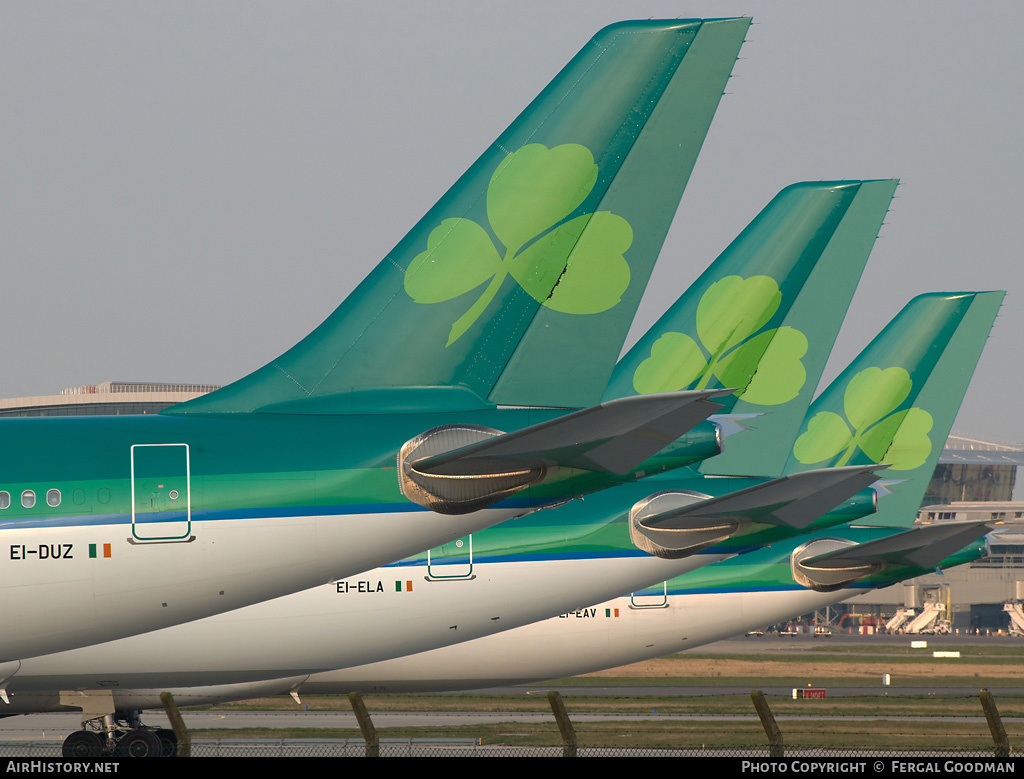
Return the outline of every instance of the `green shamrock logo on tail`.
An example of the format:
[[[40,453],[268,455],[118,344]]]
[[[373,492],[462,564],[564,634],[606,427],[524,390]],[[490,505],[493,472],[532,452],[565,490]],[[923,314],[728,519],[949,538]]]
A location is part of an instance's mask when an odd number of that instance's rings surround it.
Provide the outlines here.
[[[452,324],[446,347],[460,338],[488,307],[508,274],[538,302],[561,313],[584,314],[600,313],[618,304],[630,281],[630,269],[623,255],[632,243],[632,229],[626,220],[609,212],[590,213],[563,222],[588,197],[597,180],[598,168],[589,149],[577,144],[565,144],[550,149],[540,144],[529,144],[506,156],[492,175],[487,191],[487,214],[490,228],[505,248],[502,255],[485,228],[470,219],[446,218],[428,234],[427,249],[414,258],[406,272],[404,283],[407,294],[418,303],[429,304],[451,300],[490,282],[469,309]]]
[[[806,379],[806,373],[801,360],[808,347],[807,339],[800,331],[785,327],[759,332],[778,310],[782,297],[776,281],[768,276],[727,276],[712,284],[702,296],[697,308],[696,328],[700,344],[684,333],[666,332],[653,345],[650,357],[640,364],[634,375],[634,388],[641,394],[682,390],[686,388],[705,389],[714,377],[724,386],[745,388],[736,393],[748,402],[764,405],[776,405],[789,401],[798,394]]]
[[[818,463],[840,455],[834,466],[846,465],[859,447],[873,462],[890,465],[894,470],[911,470],[923,464],[932,450],[928,434],[934,422],[928,412],[916,407],[893,413],[909,395],[913,384],[908,372],[899,366],[883,369],[871,367],[856,374],[849,383],[844,393],[844,412],[846,419],[833,412],[819,412],[809,421],[807,431],[798,438],[794,446],[794,456],[802,463]]]

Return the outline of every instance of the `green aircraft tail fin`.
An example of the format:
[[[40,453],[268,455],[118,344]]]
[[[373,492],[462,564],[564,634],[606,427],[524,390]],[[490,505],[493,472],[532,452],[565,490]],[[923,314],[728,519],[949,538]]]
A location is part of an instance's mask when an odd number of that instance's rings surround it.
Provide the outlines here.
[[[489,404],[583,407],[599,402],[750,23],[749,19],[623,22],[600,31],[433,207],[344,302],[317,329],[273,362],[227,387],[177,407],[169,413],[241,413],[272,406],[277,413],[298,413],[297,402],[314,401],[319,413],[329,413],[335,398],[339,408],[372,408],[378,396],[394,398],[393,389],[457,387]]]
[[[898,181],[807,182],[791,185],[777,195],[657,323],[618,361],[605,398],[687,389],[736,388],[735,394],[718,400],[727,404],[722,413],[757,414],[734,444],[701,466],[702,473],[780,476],[885,215]]]
[[[822,467],[878,463],[891,466],[882,479],[888,493],[881,494],[878,512],[863,523],[875,526],[904,527],[912,525],[1004,295],[1003,291],[972,293],[933,293],[915,297],[828,388],[811,405],[786,467],[788,473]]]

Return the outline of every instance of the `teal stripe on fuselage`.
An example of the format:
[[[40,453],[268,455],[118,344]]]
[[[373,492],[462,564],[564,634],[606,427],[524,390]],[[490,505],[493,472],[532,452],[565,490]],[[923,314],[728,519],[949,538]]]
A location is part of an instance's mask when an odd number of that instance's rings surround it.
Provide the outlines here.
[[[0,420],[0,434],[6,445],[0,456],[0,491],[8,492],[8,508],[0,510],[0,529],[87,526],[127,523],[132,513],[133,489],[137,489],[135,512],[145,512],[147,521],[160,521],[160,514],[171,509],[180,522],[182,508],[163,506],[153,509],[147,493],[165,485],[165,476],[181,481],[172,487],[175,501],[188,488],[193,521],[251,518],[425,511],[420,505],[403,500],[396,472],[396,454],[405,442],[429,429],[455,421],[513,431],[564,415],[565,409],[472,409],[463,412],[336,416],[254,414],[237,417],[77,417]],[[494,509],[530,510],[634,478],[580,470],[548,485],[536,485],[494,505]],[[691,463],[717,450],[715,426],[704,422],[680,438],[681,446],[671,465]],[[178,459],[169,474],[163,464],[130,478],[142,452],[173,451]],[[19,495],[35,492],[36,504],[20,505]],[[59,489],[58,506],[47,505],[46,494]]]
[[[735,594],[773,592],[808,592],[808,589],[795,583],[790,584],[766,585],[745,585],[739,584],[733,587],[679,588],[668,588],[668,597],[678,596],[709,594]],[[880,585],[863,582],[857,582],[842,588],[846,590],[869,590],[874,589]],[[655,588],[649,591],[661,595],[663,590]],[[647,593],[648,589],[642,592]]]
[[[561,562],[577,560],[621,559],[632,558],[653,558],[650,554],[636,548],[624,549],[618,550],[596,551],[552,551],[541,553],[529,553],[497,555],[492,556],[474,555],[472,562],[474,566],[486,564],[510,564],[530,562]],[[693,556],[706,555],[724,555],[741,554],[761,548],[754,546],[746,547],[713,547],[699,552]],[[396,562],[383,567],[396,567],[427,566],[426,557],[417,557]],[[443,562],[433,560],[431,565],[468,565],[470,561],[467,555],[458,557],[445,557]]]
[[[431,513],[428,509],[412,503],[392,503],[388,504],[359,504],[324,506],[301,506],[199,511],[192,511],[191,522],[277,518],[310,516],[353,515],[420,512]],[[131,524],[131,514],[97,514],[41,518],[36,520],[22,520],[0,521],[0,530],[11,529],[27,529]],[[545,501],[529,499],[511,499],[495,504],[494,509],[533,508],[544,505]],[[181,521],[181,516],[173,516],[166,519],[146,519],[146,525]]]

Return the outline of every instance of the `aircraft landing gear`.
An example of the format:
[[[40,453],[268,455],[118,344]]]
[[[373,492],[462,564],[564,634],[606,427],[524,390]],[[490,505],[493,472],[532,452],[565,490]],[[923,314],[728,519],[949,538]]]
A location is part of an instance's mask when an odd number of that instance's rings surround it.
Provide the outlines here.
[[[62,744],[62,756],[66,758],[93,758],[102,756],[105,752],[104,739],[95,731],[81,730],[69,734]]]
[[[83,722],[84,729],[68,735],[62,746],[62,755],[67,758],[82,758],[114,755],[120,757],[171,757],[177,754],[177,740],[172,729],[156,729],[144,726],[139,719],[140,711],[130,711],[122,714],[106,715]]]
[[[163,746],[160,739],[154,731],[145,729],[134,729],[126,732],[116,743],[114,754],[120,757],[158,757],[163,756]]]
[[[178,741],[174,731],[170,729],[162,728],[154,731],[161,743],[162,751],[162,756],[167,757],[176,757]]]

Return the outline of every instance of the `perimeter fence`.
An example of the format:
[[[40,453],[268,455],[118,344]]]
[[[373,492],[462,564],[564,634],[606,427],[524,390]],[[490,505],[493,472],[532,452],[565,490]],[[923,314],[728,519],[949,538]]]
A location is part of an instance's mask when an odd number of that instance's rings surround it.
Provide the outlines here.
[[[921,772],[930,771],[982,772],[1014,770],[1015,757],[1000,715],[989,690],[981,690],[979,695],[993,746],[946,746],[958,736],[948,733],[938,747],[920,744],[915,748],[888,748],[884,746],[838,747],[830,744],[845,737],[841,734],[818,733],[818,737],[797,736],[796,741],[818,745],[786,744],[783,733],[762,691],[754,690],[750,695],[768,743],[720,746],[684,745],[695,736],[681,733],[658,739],[674,746],[629,747],[621,744],[628,736],[617,729],[610,734],[585,733],[579,737],[558,691],[549,691],[548,697],[561,742],[558,746],[518,746],[487,743],[472,737],[445,737],[443,731],[428,737],[381,738],[359,692],[348,695],[363,738],[301,738],[271,737],[193,738],[169,692],[160,695],[173,729],[155,729],[136,725],[136,729],[78,730],[62,741],[34,741],[0,742],[0,759],[102,759],[129,757],[231,757],[254,758],[277,757],[646,757],[720,757],[756,761],[744,767],[756,772],[763,761],[789,760],[813,767],[813,761],[862,761],[858,770],[867,770],[865,760],[874,759],[871,771]],[[867,743],[888,743],[896,733],[887,731]],[[884,759],[894,760],[889,768]]]
[[[367,746],[361,739],[229,739],[192,741],[191,757],[290,758],[334,758],[367,756]],[[378,757],[567,757],[564,746],[505,746],[477,743],[467,739],[437,740],[388,740],[379,745]],[[951,761],[974,765],[993,762],[993,749],[903,750],[863,750],[844,748],[810,748],[794,747],[785,749],[785,759],[818,760],[898,759],[908,761]],[[578,746],[573,757],[692,757],[738,758],[762,761],[780,758],[770,744],[708,749],[700,746],[670,748],[631,748],[591,746]],[[0,743],[0,758],[52,759],[61,757],[61,743],[50,741]]]

